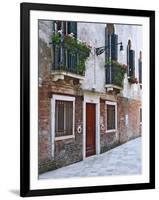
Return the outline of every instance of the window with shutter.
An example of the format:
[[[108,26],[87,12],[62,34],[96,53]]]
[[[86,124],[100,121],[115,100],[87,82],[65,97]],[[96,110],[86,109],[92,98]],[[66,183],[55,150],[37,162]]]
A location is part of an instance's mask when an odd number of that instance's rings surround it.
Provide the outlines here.
[[[117,61],[118,59],[118,44],[117,46],[118,42],[118,35],[114,34],[112,34],[111,37],[111,60]]]
[[[109,53],[108,49],[110,49],[109,44],[108,34],[109,36],[108,31],[108,29],[106,25],[105,32],[105,46],[109,48],[106,48],[105,53],[105,58],[107,62],[108,60],[109,56],[108,52]]]
[[[140,108],[140,125],[142,122],[142,108]]]
[[[115,29],[114,24],[107,24],[105,31],[105,47],[106,45],[105,58],[106,62],[110,63],[106,65],[106,84],[112,84],[113,82],[113,77],[116,75],[112,65],[109,61],[117,61],[118,59],[118,36],[119,35],[115,34]]]
[[[62,66],[64,65],[67,71],[68,69],[71,72],[76,72],[77,64],[77,53],[72,54],[72,53],[69,52],[69,50],[62,48],[64,47],[53,46],[53,69],[58,69]],[[60,30],[62,30],[63,35],[67,35],[68,34],[73,33],[75,38],[77,38],[77,22],[71,22],[57,21],[53,21],[53,33],[57,33]]]
[[[139,82],[141,85],[142,81],[142,62],[143,61],[139,60]]]
[[[135,51],[133,50],[129,50],[129,76],[134,76],[135,74],[134,75],[135,69]]]
[[[140,50],[140,54],[138,64],[138,69],[139,71],[138,70],[139,76],[139,83],[142,84],[142,52]]]
[[[127,74],[128,72],[128,77],[134,77],[135,75],[135,51],[131,48],[132,44],[131,45],[131,40],[128,40],[127,53],[127,61],[128,69]]]
[[[77,60],[77,53],[71,54],[68,50],[68,56],[67,54],[68,58],[68,62],[67,65],[69,69],[71,72],[75,72],[76,74]],[[75,38],[77,38],[77,22],[68,22],[68,34],[73,33]]]
[[[77,22],[68,22],[68,34],[73,33],[75,38],[77,38]]]
[[[61,48],[58,46],[53,46],[53,69],[56,70],[59,68],[61,60]],[[53,34],[54,34],[59,30],[61,30],[61,21],[53,21]]]

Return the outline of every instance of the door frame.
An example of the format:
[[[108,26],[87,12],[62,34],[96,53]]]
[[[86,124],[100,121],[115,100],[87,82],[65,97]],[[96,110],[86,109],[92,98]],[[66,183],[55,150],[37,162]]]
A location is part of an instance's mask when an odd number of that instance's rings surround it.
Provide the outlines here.
[[[100,98],[99,94],[94,93],[90,92],[88,92],[84,94],[83,109],[83,159],[89,158],[87,157],[86,156],[86,103],[90,103],[95,104],[96,114],[95,112],[96,116],[96,127],[95,132],[96,148],[96,155],[99,154],[100,154]]]

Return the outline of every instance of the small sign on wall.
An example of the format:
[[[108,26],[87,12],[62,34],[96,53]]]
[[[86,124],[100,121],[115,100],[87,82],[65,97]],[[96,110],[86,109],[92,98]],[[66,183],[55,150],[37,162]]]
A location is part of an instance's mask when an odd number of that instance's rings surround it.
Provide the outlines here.
[[[128,126],[128,114],[126,114],[125,117],[125,126]]]

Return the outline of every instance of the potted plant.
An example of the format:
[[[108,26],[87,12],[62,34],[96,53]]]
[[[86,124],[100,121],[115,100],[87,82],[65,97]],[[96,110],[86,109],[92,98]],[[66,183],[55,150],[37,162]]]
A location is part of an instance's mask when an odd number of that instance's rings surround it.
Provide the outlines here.
[[[129,83],[132,84],[138,84],[138,81],[136,77],[132,76],[128,78]]]

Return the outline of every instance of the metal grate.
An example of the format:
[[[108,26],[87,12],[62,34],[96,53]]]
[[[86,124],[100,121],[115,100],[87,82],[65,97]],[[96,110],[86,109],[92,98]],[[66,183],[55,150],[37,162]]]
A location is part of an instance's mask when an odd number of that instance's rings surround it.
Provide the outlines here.
[[[63,136],[72,135],[73,127],[73,102],[69,101],[64,101],[56,100],[55,115],[55,135],[56,137]]]
[[[107,105],[107,130],[110,130],[115,129],[115,106],[113,105]]]

